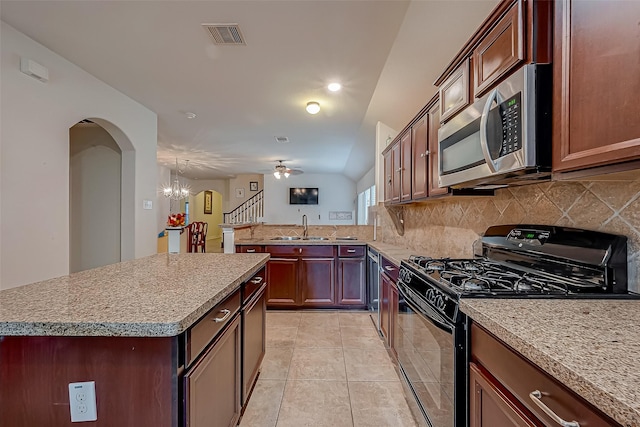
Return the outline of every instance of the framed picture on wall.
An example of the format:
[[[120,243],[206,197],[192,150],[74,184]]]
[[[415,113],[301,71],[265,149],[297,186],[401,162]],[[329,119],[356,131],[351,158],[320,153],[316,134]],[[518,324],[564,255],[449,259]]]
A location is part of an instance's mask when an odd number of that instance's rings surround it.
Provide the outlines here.
[[[204,214],[212,214],[212,191],[204,191]]]
[[[250,183],[250,191],[258,191],[258,182],[252,181]]]
[[[238,198],[244,198],[245,196],[245,189],[243,188],[236,188],[235,191],[235,197]]]

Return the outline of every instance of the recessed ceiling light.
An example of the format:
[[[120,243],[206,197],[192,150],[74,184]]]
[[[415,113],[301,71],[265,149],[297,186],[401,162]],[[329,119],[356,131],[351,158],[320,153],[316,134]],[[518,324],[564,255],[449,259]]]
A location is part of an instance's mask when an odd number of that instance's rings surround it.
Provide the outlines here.
[[[185,112],[185,114],[186,118],[190,119],[194,119],[198,116],[195,113],[191,112]]]
[[[334,83],[330,83],[327,87],[330,91],[335,92],[339,91],[341,88],[341,84],[336,82],[332,82]]]
[[[308,102],[306,106],[306,111],[310,114],[317,114],[320,110],[320,106],[318,102],[312,101],[313,102]]]

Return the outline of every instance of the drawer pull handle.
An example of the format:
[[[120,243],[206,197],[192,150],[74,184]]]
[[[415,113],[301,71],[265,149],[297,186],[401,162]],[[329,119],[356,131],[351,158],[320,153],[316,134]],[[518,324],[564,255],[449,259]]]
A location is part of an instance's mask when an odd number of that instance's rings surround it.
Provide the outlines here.
[[[259,276],[256,276],[255,278],[251,280],[251,283],[256,284],[260,284],[263,280],[263,278]]]
[[[385,269],[388,271],[395,271],[396,269],[396,268],[389,266],[385,266]]]
[[[571,421],[569,422],[564,420],[556,414],[546,405],[542,401],[543,394],[538,390],[533,390],[529,395],[532,401],[546,414],[555,422],[563,427],[581,427],[577,421]]]
[[[349,249],[348,248],[347,253],[354,253],[357,251],[354,249]]]
[[[302,248],[297,249],[299,250],[299,253],[302,253]]]
[[[231,311],[227,309],[223,309],[219,312],[224,313],[224,316],[220,318],[217,317],[212,319],[213,321],[217,323],[225,321],[231,314]]]
[[[254,253],[257,251],[254,249],[247,249],[246,252],[249,253]]]

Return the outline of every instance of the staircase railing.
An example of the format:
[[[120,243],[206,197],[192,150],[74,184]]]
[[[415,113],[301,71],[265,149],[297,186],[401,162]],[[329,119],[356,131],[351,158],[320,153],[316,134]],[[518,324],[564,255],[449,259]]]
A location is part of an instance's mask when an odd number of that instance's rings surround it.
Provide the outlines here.
[[[264,216],[264,205],[263,190],[262,190],[228,213],[224,213],[224,223],[252,223],[257,221],[257,219]]]

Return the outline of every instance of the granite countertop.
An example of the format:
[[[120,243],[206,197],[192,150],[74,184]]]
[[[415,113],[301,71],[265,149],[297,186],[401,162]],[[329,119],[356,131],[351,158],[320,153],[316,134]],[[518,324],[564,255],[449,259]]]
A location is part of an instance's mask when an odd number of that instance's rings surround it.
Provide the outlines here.
[[[474,299],[468,298],[461,301],[461,309],[477,323],[485,328],[528,359],[624,426],[640,426],[640,300],[601,300],[495,299]]]
[[[204,314],[259,270],[268,260],[269,254],[231,254],[192,253],[188,254],[160,254],[106,266],[19,287],[0,291],[0,335],[61,336],[141,336],[146,337],[175,336],[183,332]]]

